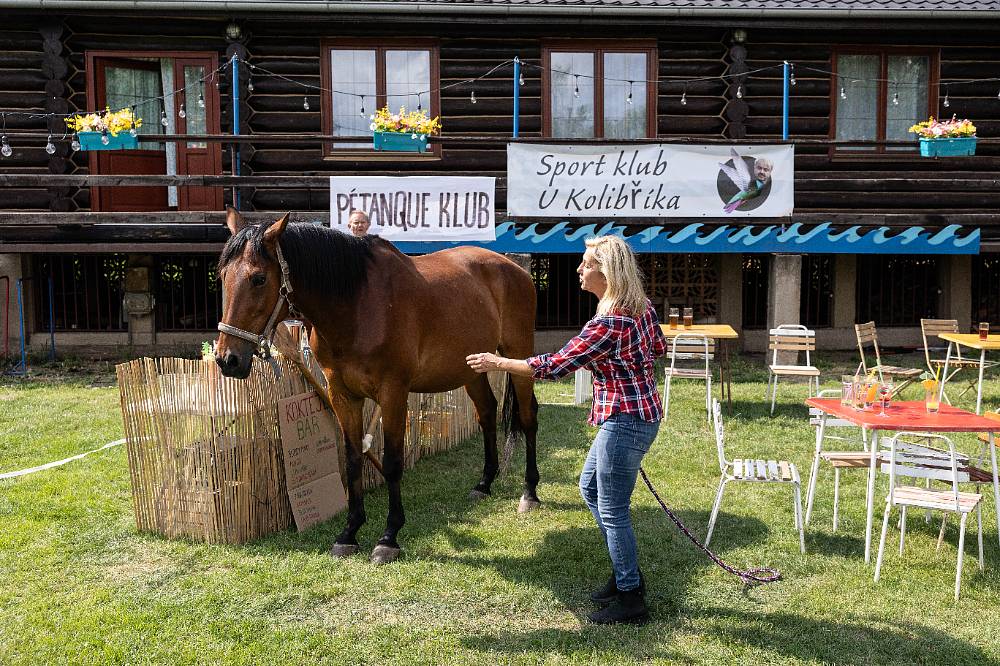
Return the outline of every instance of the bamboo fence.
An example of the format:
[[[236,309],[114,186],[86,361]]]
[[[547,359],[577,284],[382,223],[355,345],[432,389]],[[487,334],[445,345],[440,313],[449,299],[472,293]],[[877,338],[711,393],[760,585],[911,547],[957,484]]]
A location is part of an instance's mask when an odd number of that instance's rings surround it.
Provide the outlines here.
[[[290,527],[293,521],[287,493],[277,413],[278,400],[312,390],[305,378],[288,359],[278,357],[282,377],[275,377],[268,365],[255,358],[251,374],[245,381],[225,378],[215,363],[172,358],[139,359],[116,366],[137,529],[173,538],[185,538],[214,543],[244,543]],[[404,469],[412,468],[422,456],[449,449],[479,432],[474,406],[463,388],[444,393],[410,395],[406,434]],[[372,452],[381,460],[384,440],[380,421],[371,423],[377,407],[370,399],[365,403],[365,421],[373,435]],[[382,484],[383,478],[367,458],[363,470],[363,486],[367,489]],[[507,375],[498,373],[489,377],[498,396],[502,395]],[[342,451],[343,437],[338,428],[337,445]]]

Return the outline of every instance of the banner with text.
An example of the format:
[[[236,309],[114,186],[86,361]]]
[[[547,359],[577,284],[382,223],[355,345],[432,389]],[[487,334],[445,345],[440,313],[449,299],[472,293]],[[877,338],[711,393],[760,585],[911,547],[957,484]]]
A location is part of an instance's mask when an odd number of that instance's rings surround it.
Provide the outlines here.
[[[794,152],[792,146],[724,146],[652,144],[638,145],[548,145],[508,144],[508,168],[507,214],[517,217],[604,217],[778,217],[792,215],[794,198]]]
[[[495,241],[495,177],[412,176],[408,177],[330,177],[330,226],[348,233],[347,223],[351,210],[361,210],[368,214],[371,225],[368,232],[392,241]]]

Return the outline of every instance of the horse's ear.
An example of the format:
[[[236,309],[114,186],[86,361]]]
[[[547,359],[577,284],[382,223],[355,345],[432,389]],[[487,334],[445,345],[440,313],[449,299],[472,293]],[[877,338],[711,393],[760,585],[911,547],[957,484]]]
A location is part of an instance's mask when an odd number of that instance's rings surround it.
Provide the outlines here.
[[[226,224],[232,235],[235,235],[247,225],[246,221],[240,213],[236,209],[231,206],[227,206],[227,213]]]
[[[286,214],[269,226],[265,233],[264,231],[263,240],[265,244],[270,245],[277,242],[278,239],[284,231],[287,225],[290,213],[286,213]]]

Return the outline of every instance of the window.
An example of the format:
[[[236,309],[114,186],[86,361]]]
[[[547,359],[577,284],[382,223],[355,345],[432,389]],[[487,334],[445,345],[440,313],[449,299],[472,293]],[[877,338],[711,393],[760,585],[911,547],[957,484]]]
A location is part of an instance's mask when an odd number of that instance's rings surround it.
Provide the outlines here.
[[[834,139],[839,140],[899,141],[913,139],[907,129],[913,124],[927,118],[936,106],[938,59],[936,53],[892,50],[840,51],[834,55],[836,76],[832,80],[831,94],[835,111]],[[917,150],[915,146],[837,146],[837,152],[871,152],[880,153]]]
[[[544,131],[547,136],[562,138],[603,138],[622,139],[656,137],[656,87],[657,71],[656,48],[650,45],[617,45],[581,46],[578,42],[548,47],[543,50]]]
[[[156,326],[157,331],[214,331],[221,318],[222,304],[221,284],[216,273],[217,255],[157,255],[154,269]]]
[[[323,43],[322,84],[327,91],[323,99],[323,130],[325,134],[337,136],[372,136],[370,116],[379,108],[386,106],[395,111],[402,107],[427,110],[431,117],[440,116],[438,58],[438,47],[430,41],[408,41],[382,40],[374,47],[371,41],[330,40]],[[373,145],[369,143],[334,142],[325,147],[325,155],[374,155]],[[433,143],[426,154],[440,156],[440,144]],[[395,153],[391,159],[400,159],[400,153]]]
[[[972,257],[972,299],[971,322],[974,327],[979,322],[1000,322],[1000,255],[994,254],[985,254]]]
[[[811,328],[830,328],[833,320],[835,259],[834,255],[808,255],[802,255],[801,285],[800,322]]]
[[[938,296],[940,292],[940,259],[934,256],[859,255],[857,259],[856,284],[857,322],[875,321],[877,326],[920,326],[920,318],[936,318],[938,314]]]
[[[770,256],[766,254],[744,254],[743,258],[742,275],[742,329],[766,329],[768,298],[770,261]]]
[[[35,331],[74,331],[111,332],[127,330],[127,320],[122,310],[126,264],[126,256],[122,254],[62,254],[58,255],[38,255],[34,257],[33,289],[35,306]]]

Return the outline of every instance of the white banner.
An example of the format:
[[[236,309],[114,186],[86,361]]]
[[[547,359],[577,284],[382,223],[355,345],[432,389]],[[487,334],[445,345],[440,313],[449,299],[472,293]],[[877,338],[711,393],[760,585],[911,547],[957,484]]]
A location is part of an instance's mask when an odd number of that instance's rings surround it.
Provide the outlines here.
[[[368,213],[371,225],[368,232],[392,241],[495,241],[495,177],[414,176],[410,177],[352,177],[330,177],[330,226],[348,233],[347,222],[351,211],[357,209]]]
[[[777,217],[791,215],[794,201],[794,154],[792,146],[722,146],[653,144],[596,146],[508,144],[508,174],[507,213],[512,216],[565,218],[588,217]]]

